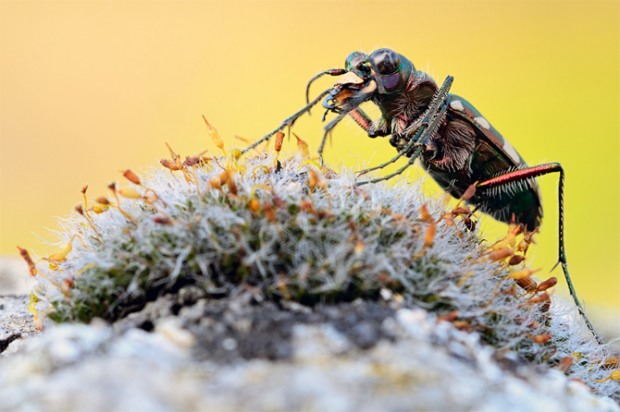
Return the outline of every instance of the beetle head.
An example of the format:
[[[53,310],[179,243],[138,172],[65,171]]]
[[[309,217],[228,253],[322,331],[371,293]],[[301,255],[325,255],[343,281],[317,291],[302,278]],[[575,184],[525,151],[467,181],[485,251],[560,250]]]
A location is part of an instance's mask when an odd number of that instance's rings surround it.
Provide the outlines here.
[[[379,94],[388,94],[400,92],[404,89],[411,74],[415,72],[415,68],[412,62],[400,54],[390,49],[382,48],[373,52],[369,55],[358,51],[353,52],[345,59],[345,71],[352,72],[367,82],[371,79],[375,80]]]
[[[348,55],[345,61],[346,74],[335,84],[330,94],[323,104],[328,110],[341,111],[353,108],[365,101],[369,100],[376,96],[380,98],[398,94],[404,90],[410,77],[416,71],[413,63],[403,56],[390,49],[384,48],[374,51],[370,55],[356,51]]]
[[[386,94],[399,93],[404,89],[411,74],[415,72],[415,68],[412,62],[405,57],[390,49],[384,48],[375,51],[370,55],[368,59],[372,67],[373,76],[377,84],[379,94]]]

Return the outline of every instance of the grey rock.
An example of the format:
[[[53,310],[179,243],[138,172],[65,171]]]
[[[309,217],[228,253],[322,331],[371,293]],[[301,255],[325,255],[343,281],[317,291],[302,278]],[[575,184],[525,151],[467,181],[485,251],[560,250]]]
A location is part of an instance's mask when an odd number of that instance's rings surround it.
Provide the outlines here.
[[[218,410],[393,411],[409,410],[466,411],[620,411],[612,399],[595,396],[584,384],[569,380],[559,371],[537,368],[506,356],[479,342],[476,335],[456,330],[450,323],[438,321],[422,309],[393,308],[379,303],[362,301],[301,311],[291,311],[272,304],[252,304],[238,300],[199,301],[175,314],[168,309],[176,303],[174,299],[164,298],[148,306],[132,318],[111,326],[99,320],[89,324],[66,324],[53,326],[21,343],[19,349],[0,357],[0,411],[136,411]],[[146,319],[154,325],[149,332],[139,327]]]

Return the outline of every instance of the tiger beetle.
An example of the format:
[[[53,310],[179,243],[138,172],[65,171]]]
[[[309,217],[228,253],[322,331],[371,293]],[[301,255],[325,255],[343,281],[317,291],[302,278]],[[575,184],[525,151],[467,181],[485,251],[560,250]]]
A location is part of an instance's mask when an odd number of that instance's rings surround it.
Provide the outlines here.
[[[453,79],[448,75],[441,87],[427,74],[416,69],[412,62],[402,55],[385,47],[371,53],[353,52],[345,59],[345,68],[327,69],[310,78],[306,90],[307,105],[289,117],[276,129],[242,151],[247,152],[286,128],[292,126],[296,120],[321,101],[324,108],[338,115],[325,125],[323,138],[318,150],[321,160],[326,140],[332,130],[344,117],[349,116],[372,138],[391,135],[390,144],[398,150],[398,154],[386,162],[358,172],[359,176],[385,167],[403,157],[408,157],[406,164],[394,172],[378,178],[356,182],[360,185],[387,180],[400,174],[420,158],[422,166],[442,188],[456,198],[464,200],[479,210],[502,222],[521,224],[530,234],[540,228],[543,216],[540,192],[535,177],[559,172],[558,196],[559,210],[559,249],[557,265],[561,264],[569,291],[588,328],[598,342],[602,343],[580,303],[569,275],[564,243],[563,189],[564,185],[564,172],[560,163],[548,163],[530,167],[507,140],[466,100],[449,92]],[[309,92],[312,82],[325,75],[342,76],[333,87],[324,91],[310,102]],[[359,106],[368,101],[373,102],[381,112],[380,118],[374,122]]]

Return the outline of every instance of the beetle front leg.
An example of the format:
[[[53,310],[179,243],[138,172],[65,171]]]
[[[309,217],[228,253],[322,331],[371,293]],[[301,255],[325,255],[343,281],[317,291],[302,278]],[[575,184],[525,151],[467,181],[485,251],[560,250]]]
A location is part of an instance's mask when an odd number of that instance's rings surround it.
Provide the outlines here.
[[[393,158],[389,161],[381,165],[368,169],[369,171],[385,167],[389,164],[394,162],[404,155],[409,156],[408,162],[402,167],[396,171],[383,177],[357,183],[358,186],[363,184],[374,183],[390,179],[402,173],[410,166],[415,163],[416,159],[423,153],[429,140],[431,135],[437,130],[438,126],[444,119],[447,108],[447,104],[444,97],[441,105],[437,111],[433,110],[432,116],[428,115],[433,119],[429,122],[423,122],[409,141],[409,143]]]
[[[370,136],[370,131],[373,127],[374,123],[370,118],[360,107],[347,111],[338,114],[338,116],[328,123],[324,128],[324,134],[318,150],[318,155],[322,162],[322,153],[323,153],[327,138],[335,126],[348,114],[355,122],[357,124],[368,133],[370,137],[377,137],[375,136]]]
[[[394,172],[383,177],[357,183],[358,186],[370,183],[376,183],[381,181],[388,180],[402,173],[410,166],[415,163],[416,159],[424,152],[427,143],[431,136],[437,129],[438,125],[444,118],[447,108],[447,104],[443,104],[435,115],[432,121],[428,123],[422,123],[420,127],[416,131],[415,135],[411,138],[409,142],[396,156],[385,163],[361,172],[364,174],[370,171],[382,168],[394,162],[404,155],[409,156],[408,162],[402,167]]]
[[[349,112],[349,115],[355,122],[357,124],[368,133],[369,129],[372,127],[373,121],[362,109],[358,107],[358,108],[354,109]]]
[[[375,121],[373,121],[371,125],[367,131],[369,137],[374,138],[379,136],[383,137],[389,135],[390,133],[386,119],[382,116]]]
[[[339,113],[337,117],[330,121],[324,128],[324,134],[318,149],[318,155],[322,166],[323,163],[323,158],[322,154],[327,140],[327,138],[330,134],[333,128],[345,117],[351,112],[348,111],[344,111]]]
[[[359,107],[350,111],[349,116],[367,133],[369,137],[374,138],[380,136],[387,136],[389,133],[386,122],[383,116],[380,118],[374,121]]]
[[[405,129],[406,137],[403,147],[399,147],[398,154],[386,162],[374,167],[362,170],[357,174],[360,176],[375,170],[381,169],[395,162],[404,155],[410,158],[408,162],[405,166],[393,173],[382,178],[375,179],[358,183],[358,185],[377,182],[389,179],[401,173],[412,164],[424,150],[430,139],[430,136],[437,131],[441,123],[444,120],[447,107],[446,99],[453,80],[453,76],[447,76],[444,82],[433,98],[422,120],[414,123]],[[395,141],[398,145],[401,142]],[[414,149],[415,145],[419,146]],[[394,140],[394,136],[390,141]],[[401,138],[397,136],[396,139]]]

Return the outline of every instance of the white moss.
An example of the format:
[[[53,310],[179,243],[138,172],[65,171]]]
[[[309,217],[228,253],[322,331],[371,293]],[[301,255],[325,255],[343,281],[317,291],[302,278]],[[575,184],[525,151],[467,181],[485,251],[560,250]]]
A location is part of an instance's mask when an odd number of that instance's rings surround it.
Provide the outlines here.
[[[488,248],[474,232],[467,231],[459,216],[452,225],[440,201],[423,198],[418,186],[378,184],[356,187],[353,173],[347,169],[338,174],[320,170],[299,157],[284,162],[281,170],[275,170],[273,157],[213,160],[175,172],[155,170],[133,188],[147,196],[139,200],[120,198],[122,211],[115,207],[98,215],[84,208],[63,222],[63,240],[74,245],[70,253],[49,267],[39,264],[34,300],[39,321],[88,321],[95,316],[114,320],[140,308],[145,302],[165,293],[173,293],[181,284],[197,284],[209,293],[231,294],[249,284],[265,299],[298,301],[304,304],[358,299],[379,299],[382,294],[406,307],[419,307],[450,320],[462,330],[480,335],[483,342],[530,362],[554,365],[570,355],[574,360],[567,373],[606,395],[618,394],[618,381],[604,380],[611,371],[602,366],[612,357],[607,346],[596,343],[574,309],[554,303],[549,311],[545,302],[531,303],[532,293],[528,294],[507,277],[510,272],[506,265],[488,260]],[[432,214],[432,222],[419,213],[424,204]],[[429,242],[429,226],[436,225],[436,235]],[[537,343],[537,338],[551,337],[547,342]]]

